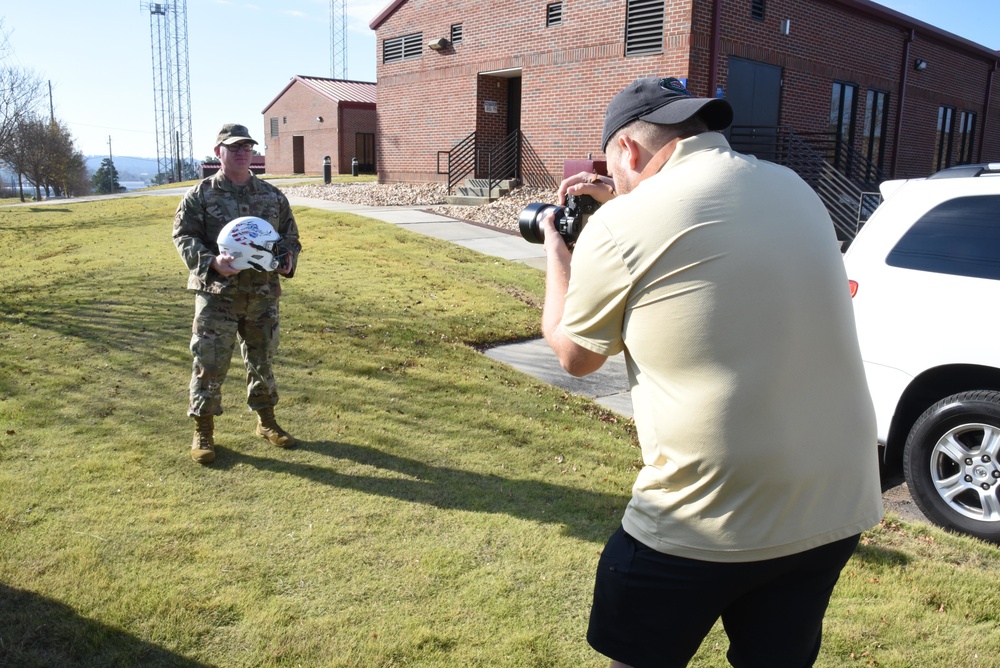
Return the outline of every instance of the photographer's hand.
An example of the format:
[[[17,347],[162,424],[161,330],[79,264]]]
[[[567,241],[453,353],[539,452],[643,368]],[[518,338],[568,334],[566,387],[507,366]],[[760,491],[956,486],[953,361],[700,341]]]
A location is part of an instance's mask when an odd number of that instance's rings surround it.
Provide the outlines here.
[[[566,194],[577,195],[589,195],[596,201],[602,204],[613,199],[616,195],[613,179],[609,177],[587,172],[582,172],[562,180],[558,192],[558,205],[565,205],[565,198]]]

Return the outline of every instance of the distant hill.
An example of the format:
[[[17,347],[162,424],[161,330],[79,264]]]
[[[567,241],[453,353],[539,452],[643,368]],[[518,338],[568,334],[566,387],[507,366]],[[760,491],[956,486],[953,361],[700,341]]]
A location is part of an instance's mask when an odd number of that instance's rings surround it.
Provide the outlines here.
[[[150,181],[156,176],[158,169],[156,158],[144,158],[124,156],[112,156],[120,181]],[[85,156],[86,165],[90,173],[94,173],[101,165],[102,161],[109,156]]]

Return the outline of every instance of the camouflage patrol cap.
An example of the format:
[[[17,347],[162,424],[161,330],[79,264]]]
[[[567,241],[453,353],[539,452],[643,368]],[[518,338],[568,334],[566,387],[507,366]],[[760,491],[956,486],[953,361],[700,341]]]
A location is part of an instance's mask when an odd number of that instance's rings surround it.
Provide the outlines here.
[[[258,142],[252,139],[246,126],[238,124],[228,123],[223,125],[217,137],[216,146],[221,145],[230,145],[241,142],[249,142],[256,145]]]

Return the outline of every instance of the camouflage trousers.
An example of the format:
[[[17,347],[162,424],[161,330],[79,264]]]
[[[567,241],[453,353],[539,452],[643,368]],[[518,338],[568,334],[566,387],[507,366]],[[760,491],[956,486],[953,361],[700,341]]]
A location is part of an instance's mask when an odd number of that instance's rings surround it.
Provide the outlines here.
[[[275,406],[278,401],[278,393],[272,367],[272,358],[278,347],[279,335],[279,316],[277,297],[247,294],[222,295],[197,292],[190,348],[194,358],[190,386],[189,416],[222,415],[221,387],[227,375],[235,346],[238,340],[247,373],[247,403],[252,410]]]

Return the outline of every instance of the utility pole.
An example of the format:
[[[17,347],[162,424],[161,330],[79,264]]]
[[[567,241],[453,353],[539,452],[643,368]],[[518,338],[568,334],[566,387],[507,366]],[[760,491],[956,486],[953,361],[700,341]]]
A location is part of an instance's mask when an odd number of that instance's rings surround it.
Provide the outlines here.
[[[49,96],[50,106],[50,123],[54,123],[54,108],[52,92],[52,87],[51,80],[49,80],[48,83]]]
[[[108,138],[109,154],[109,167],[107,171],[108,187],[108,193],[115,193],[115,170],[113,162],[112,145],[112,139],[110,134]]]

